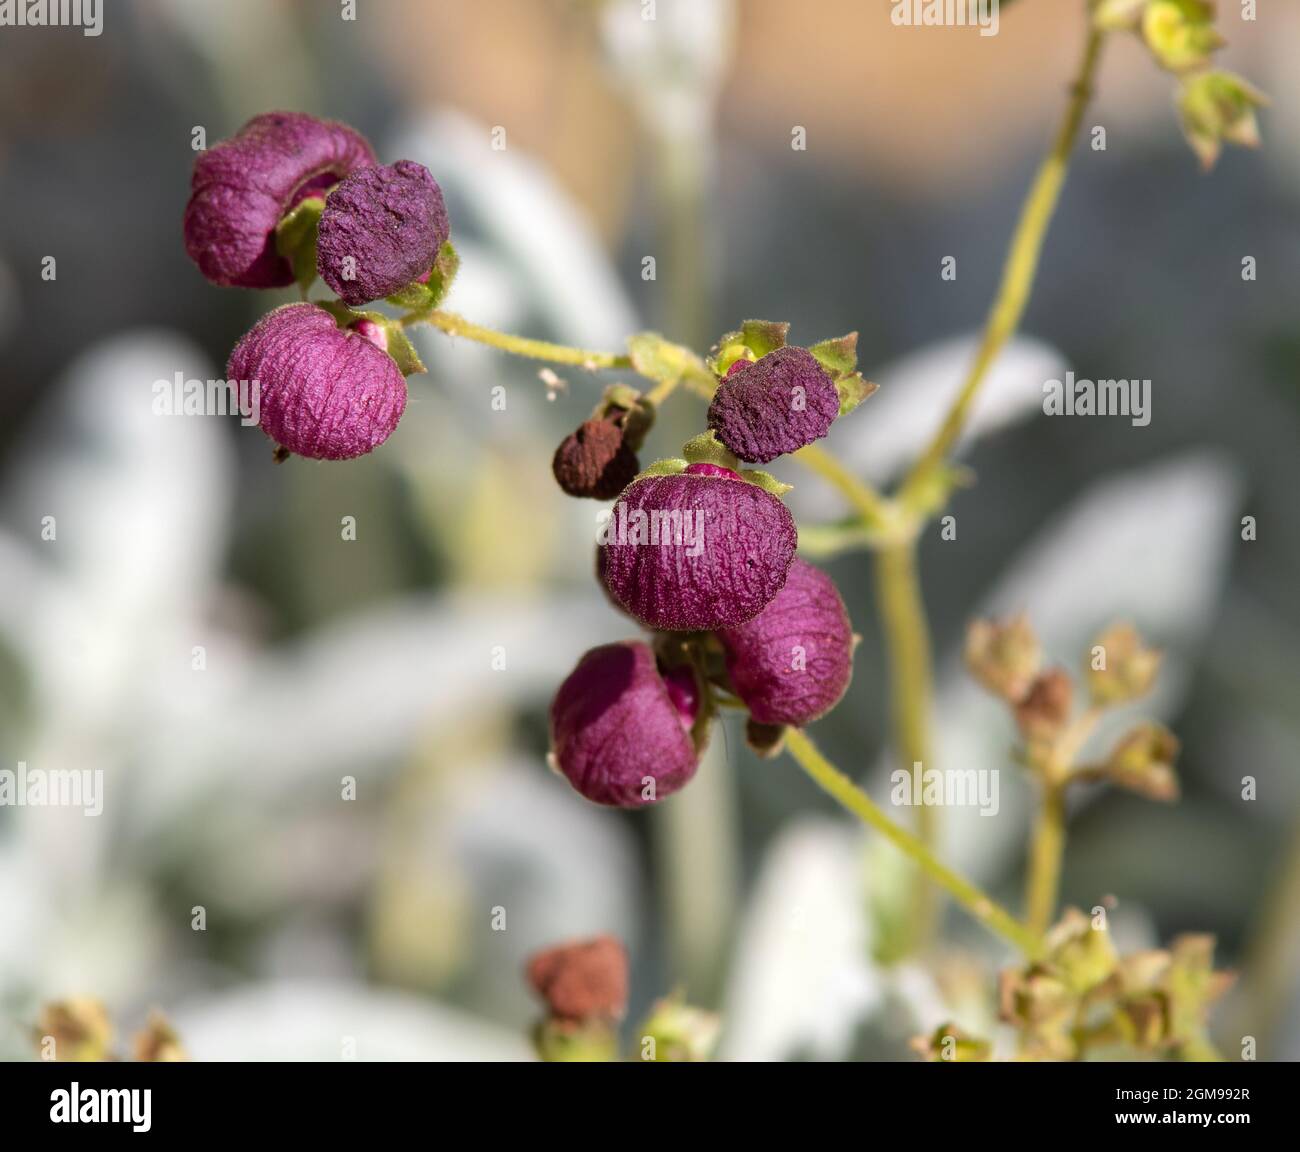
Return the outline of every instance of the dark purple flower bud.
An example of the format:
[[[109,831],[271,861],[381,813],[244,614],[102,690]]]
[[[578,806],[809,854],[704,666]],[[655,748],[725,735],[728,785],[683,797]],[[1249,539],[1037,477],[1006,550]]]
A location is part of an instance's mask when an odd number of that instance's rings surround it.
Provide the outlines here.
[[[570,496],[609,500],[618,495],[635,477],[639,469],[638,457],[626,443],[624,429],[620,420],[592,418],[586,421],[562,441],[553,458],[552,465],[553,474],[561,489]]]
[[[577,791],[595,803],[630,808],[640,807],[664,798],[684,786],[696,772],[698,754],[690,733],[700,699],[683,688],[682,679],[690,669],[661,675],[652,648],[636,640],[601,646],[587,652],[557,692],[549,713],[553,761]]]
[[[364,331],[339,328],[332,314],[308,302],[278,307],[263,317],[235,346],[227,367],[228,380],[239,381],[241,399],[255,382],[262,429],[274,442],[290,452],[309,458],[348,459],[368,453],[387,439],[397,425],[406,404],[406,382],[395,361]]]
[[[833,581],[824,573],[796,557],[791,566],[785,585],[766,608],[746,624],[717,631],[726,652],[726,665],[733,688],[747,706],[753,720],[764,725],[803,725],[829,712],[845,693],[852,674],[853,635],[846,609]]]
[[[791,513],[779,499],[727,469],[707,464],[694,464],[681,474],[644,476],[625,489],[602,533],[597,569],[614,601],[647,627],[673,631],[709,630],[739,624],[758,614],[782,588],[797,544],[797,532]]]
[[[807,349],[788,345],[771,352],[755,362],[737,369],[735,364],[718,386],[708,412],[708,425],[728,449],[744,462],[766,463],[783,454],[793,452],[825,436],[840,411],[839,395],[833,380]]]
[[[351,307],[392,295],[429,272],[442,246],[449,236],[449,221],[440,188],[428,170],[418,163],[402,160],[392,165],[357,170],[330,193],[318,226],[317,268],[322,280]]]
[[[183,220],[186,251],[206,278],[220,285],[255,288],[285,287],[295,280],[291,264],[277,253],[275,231],[281,219],[302,200],[324,194],[352,171],[374,164],[373,152],[364,137],[345,125],[297,113],[276,112],[255,116],[235,136],[200,154],[194,164],[190,197]]]

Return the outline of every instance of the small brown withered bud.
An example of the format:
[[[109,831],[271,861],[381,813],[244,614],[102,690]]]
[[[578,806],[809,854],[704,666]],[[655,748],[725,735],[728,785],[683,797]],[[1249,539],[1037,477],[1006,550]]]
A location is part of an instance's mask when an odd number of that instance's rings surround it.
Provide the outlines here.
[[[628,990],[628,959],[623,944],[613,936],[603,935],[592,939],[569,942],[536,953],[528,960],[527,975],[530,984],[547,1005],[551,1016],[573,1021],[594,1019],[621,1019],[625,1013]]]
[[[113,1026],[104,1004],[90,998],[77,997],[45,1004],[34,1029],[34,1037],[42,1059],[70,1062],[103,1062],[112,1058]]]
[[[613,499],[634,479],[640,469],[636,453],[626,444],[622,418],[590,418],[562,441],[553,458],[552,470],[557,483],[568,495],[603,500]]]
[[[1073,683],[1069,674],[1061,668],[1053,668],[1037,676],[1024,699],[1015,706],[1015,718],[1022,735],[1031,743],[1050,742],[1057,737],[1068,720],[1071,710]]]
[[[132,1046],[132,1058],[139,1062],[185,1062],[189,1059],[177,1034],[163,1015],[153,1010],[149,1015],[145,1028],[134,1036]]]

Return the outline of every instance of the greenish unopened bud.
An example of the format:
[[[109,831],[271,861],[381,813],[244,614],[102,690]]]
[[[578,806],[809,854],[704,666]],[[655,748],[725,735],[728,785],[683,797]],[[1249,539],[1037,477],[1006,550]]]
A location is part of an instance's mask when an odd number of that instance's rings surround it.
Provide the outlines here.
[[[45,1004],[33,1031],[38,1053],[42,1059],[64,1062],[99,1062],[111,1059],[111,1048],[113,1041],[113,1026],[104,1005],[95,999],[74,998]]]
[[[1118,624],[1110,627],[1094,640],[1088,660],[1087,683],[1090,696],[1094,704],[1105,707],[1126,703],[1144,696],[1153,685],[1160,667],[1161,652],[1145,645],[1131,624]]]
[[[985,1062],[992,1058],[992,1044],[988,1041],[974,1036],[954,1023],[949,1022],[939,1026],[930,1036],[917,1037],[912,1040],[911,1046],[924,1060],[932,1062]]]
[[[1069,908],[1048,934],[1045,941],[1048,961],[1073,993],[1081,995],[1092,991],[1109,979],[1118,968],[1118,957],[1104,920],[1092,920],[1077,908]]]
[[[1258,147],[1260,140],[1256,109],[1268,105],[1267,97],[1239,76],[1225,71],[1210,71],[1196,74],[1183,80],[1179,91],[1178,106],[1184,135],[1206,170],[1214,165],[1224,142],[1250,148]]]
[[[665,1062],[701,1062],[709,1059],[715,1047],[720,1029],[720,1021],[718,1016],[686,1004],[678,995],[657,1001],[639,1031],[639,1058],[646,1061]]]
[[[1126,734],[1114,748],[1105,764],[1105,776],[1114,783],[1153,800],[1170,801],[1177,798],[1179,790],[1177,777],[1173,766],[1179,751],[1179,741],[1168,729],[1156,723],[1149,722],[1139,725]]]
[[[1214,7],[1206,0],[1151,0],[1142,14],[1141,27],[1143,39],[1157,62],[1171,72],[1182,72],[1205,65],[1213,52],[1226,43],[1213,26]]]
[[[618,1060],[618,1039],[616,1025],[607,1019],[595,1018],[579,1021],[572,1021],[557,1017],[549,1017],[540,1022],[534,1030],[533,1041],[539,1058],[545,1062],[613,1062]]]

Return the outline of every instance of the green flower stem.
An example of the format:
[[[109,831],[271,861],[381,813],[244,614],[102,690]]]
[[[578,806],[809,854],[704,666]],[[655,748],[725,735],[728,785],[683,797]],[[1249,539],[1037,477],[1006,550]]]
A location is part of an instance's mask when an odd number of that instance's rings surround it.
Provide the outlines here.
[[[1026,909],[1027,923],[1034,932],[1041,934],[1050,926],[1055,908],[1066,835],[1065,829],[1066,817],[1064,786],[1059,782],[1045,782],[1040,806],[1031,843],[1026,895]]]
[[[655,387],[645,394],[644,399],[650,406],[656,409],[663,404],[681,382],[684,377],[675,377],[658,383]]]
[[[587,350],[508,334],[473,323],[456,314],[440,310],[410,313],[400,319],[404,328],[425,322],[452,336],[460,336],[514,355],[555,363],[575,365],[591,370],[633,368],[629,355]],[[836,487],[862,517],[865,527],[877,530],[896,521],[897,517],[889,503],[877,492],[846,469],[833,455],[816,445],[811,445],[794,454],[796,459]],[[695,354],[684,348],[682,352],[688,366],[681,376],[659,381],[645,398],[654,406],[662,404],[678,385],[684,383],[703,398],[710,398],[717,385],[712,374]]]
[[[904,769],[915,774],[931,763],[931,737],[932,679],[929,631],[920,588],[915,541],[905,539],[877,550],[875,558],[877,597],[887,652],[890,683],[891,728],[896,756]],[[923,872],[916,874],[908,942],[914,952],[927,948],[937,927],[939,915],[938,893]],[[933,851],[941,833],[938,808],[925,805],[918,807],[917,828],[923,843]]]
[[[1059,736],[1042,765],[1042,799],[1031,843],[1026,882],[1026,919],[1031,929],[1040,934],[1046,932],[1053,919],[1057,900],[1066,835],[1066,810],[1065,791],[1074,774],[1077,757],[1100,717],[1099,709],[1091,706]]]
[[[810,444],[794,453],[794,459],[827,481],[842,494],[861,517],[865,527],[874,530],[881,530],[894,523],[897,517],[889,502],[871,487],[854,475],[831,453],[818,444]]]
[[[869,550],[879,545],[879,537],[864,527],[857,515],[840,521],[799,525],[798,547],[800,555],[806,558],[829,558],[851,551]]]
[[[824,757],[810,738],[802,730],[791,728],[786,731],[785,748],[813,781],[850,813],[884,836],[915,863],[933,882],[947,890],[960,906],[993,933],[1002,937],[1032,959],[1042,954],[1042,940],[978,888],[942,863],[920,838],[892,820],[872,799]]]
[[[1020,323],[1033,286],[1045,235],[1055,210],[1066,175],[1070,153],[1092,91],[1105,33],[1090,26],[1083,57],[1076,79],[1071,86],[1071,98],[1049,152],[1040,167],[1026,199],[1005,260],[1000,285],[989,314],[978,351],[960,391],[932,442],[910,471],[902,487],[901,500],[910,505],[925,486],[930,474],[941,466],[965,427],[973,402],[992,362]]]
[[[935,437],[905,478],[895,502],[913,522],[919,520],[933,481],[964,428],[973,402],[992,362],[1020,322],[1033,285],[1044,239],[1064,182],[1069,156],[1093,87],[1104,35],[1090,25],[1083,57],[1062,122],[1023,205],[977,354],[959,393]],[[903,538],[888,556],[884,551],[877,557],[878,595],[883,613],[894,702],[894,739],[905,767],[927,758],[931,688],[928,630],[917,577],[914,539]],[[919,946],[927,941],[935,920],[929,901],[918,900],[913,907],[913,938]],[[921,835],[932,847],[937,829],[922,809]]]
[[[588,350],[518,336],[493,330],[471,322],[456,314],[440,310],[426,312],[414,312],[402,317],[401,324],[405,327],[420,323],[427,323],[452,336],[459,336],[518,356],[555,363],[578,366],[590,370],[631,368],[629,355]]]

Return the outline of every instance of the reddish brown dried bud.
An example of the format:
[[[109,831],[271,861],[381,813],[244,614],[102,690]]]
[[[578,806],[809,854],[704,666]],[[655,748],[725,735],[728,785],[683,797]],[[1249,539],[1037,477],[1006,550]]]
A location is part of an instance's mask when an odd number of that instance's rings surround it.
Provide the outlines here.
[[[562,490],[571,496],[606,500],[613,499],[633,480],[640,468],[637,456],[625,443],[624,430],[619,421],[593,418],[584,422],[560,444],[555,453],[552,464],[553,475]]]
[[[591,939],[569,942],[535,953],[527,963],[527,979],[547,1005],[551,1016],[573,1021],[595,1018],[619,1019],[625,1014],[628,988],[628,961],[625,948],[616,937],[603,935]]]
[[[1015,706],[1015,718],[1022,734],[1030,741],[1051,741],[1058,735],[1070,716],[1073,685],[1070,675],[1062,668],[1052,668],[1035,679],[1024,699]]]

